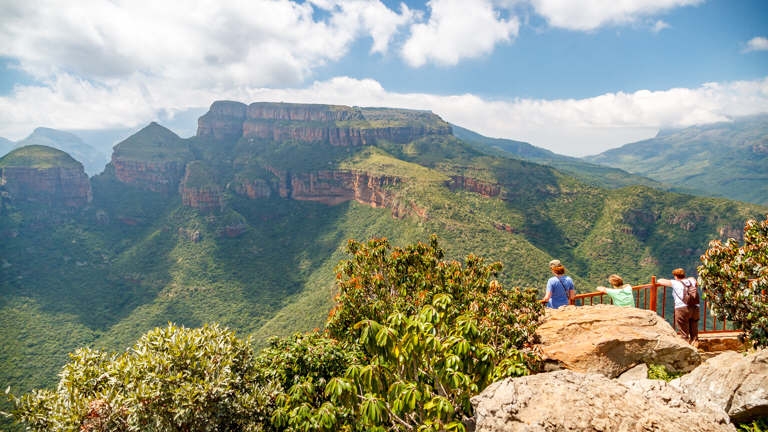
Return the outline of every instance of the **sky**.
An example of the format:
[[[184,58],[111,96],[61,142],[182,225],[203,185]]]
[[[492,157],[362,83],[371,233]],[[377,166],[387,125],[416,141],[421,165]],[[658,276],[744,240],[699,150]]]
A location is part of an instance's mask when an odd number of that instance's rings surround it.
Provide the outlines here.
[[[39,126],[70,130],[131,130],[158,119],[184,136],[194,133],[193,115],[203,111],[215,100],[300,102],[429,109],[444,119],[488,136],[522,140],[563,154],[584,156],[654,136],[659,130],[716,122],[768,111],[768,2],[761,0],[445,0],[414,1],[368,0],[315,0],[169,1],[133,0],[32,1],[0,0],[0,136],[19,141]]]

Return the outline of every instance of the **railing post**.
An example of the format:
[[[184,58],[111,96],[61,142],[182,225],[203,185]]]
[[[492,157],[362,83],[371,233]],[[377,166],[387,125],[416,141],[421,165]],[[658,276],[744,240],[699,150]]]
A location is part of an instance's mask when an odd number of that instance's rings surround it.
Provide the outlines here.
[[[657,312],[657,290],[656,277],[657,276],[653,275],[651,281],[651,310],[655,312]]]

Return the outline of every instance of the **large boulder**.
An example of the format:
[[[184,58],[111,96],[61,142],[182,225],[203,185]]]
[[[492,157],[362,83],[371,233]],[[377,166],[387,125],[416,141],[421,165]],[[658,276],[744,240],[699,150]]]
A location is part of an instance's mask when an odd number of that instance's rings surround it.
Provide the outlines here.
[[[528,432],[551,431],[678,431],[703,432],[736,431],[724,412],[708,405],[699,405],[665,382],[646,380],[627,385],[598,374],[585,374],[564,370],[517,378],[509,378],[492,384],[472,400],[476,415],[475,422],[476,432],[524,431]]]
[[[692,372],[671,382],[700,403],[709,403],[722,409],[736,422],[744,422],[768,415],[768,348],[749,355],[733,352],[725,352],[706,361]]]
[[[680,338],[668,323],[652,311],[609,305],[582,306],[570,306],[548,311],[545,319],[536,332],[540,339],[539,347],[545,361],[551,365],[587,373],[599,373],[613,379],[631,368],[642,363],[663,365],[674,371],[688,372],[701,363],[697,350]]]

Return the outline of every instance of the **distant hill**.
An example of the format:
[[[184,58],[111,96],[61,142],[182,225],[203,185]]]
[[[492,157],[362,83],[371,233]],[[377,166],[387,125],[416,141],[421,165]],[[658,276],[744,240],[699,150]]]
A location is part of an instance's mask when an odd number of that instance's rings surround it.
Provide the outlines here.
[[[584,161],[578,158],[561,155],[525,142],[500,138],[490,138],[453,124],[453,135],[483,151],[500,156],[512,157],[530,161],[554,167],[586,183],[611,189],[634,185],[643,185],[658,189],[688,193],[694,192],[681,187],[675,187],[644,177],[632,174],[624,170]]]
[[[535,163],[504,150],[455,136],[456,129],[433,113],[413,110],[309,104],[217,102],[199,119],[196,136],[184,138],[153,122],[115,146],[113,157],[102,173],[74,184],[78,189],[64,200],[42,199],[39,185],[58,185],[74,176],[19,168],[23,163],[41,166],[52,158],[74,165],[58,152],[36,152],[28,162],[16,160],[0,195],[0,382],[18,392],[53,383],[69,352],[83,346],[122,350],[151,328],[171,322],[192,327],[216,320],[263,345],[268,337],[321,327],[333,303],[335,268],[349,238],[385,237],[396,246],[425,240],[437,233],[449,259],[462,259],[471,253],[505,264],[497,278],[506,286],[544,287],[551,273],[547,265],[552,258],[563,260],[579,291],[589,291],[617,271],[631,284],[648,283],[651,274],[666,274],[680,266],[692,273],[709,240],[740,236],[745,219],[766,214],[766,207],[721,199],[690,196],[634,185],[612,190],[594,184],[630,184],[631,174],[540,151],[552,163],[570,163],[583,169],[579,178],[551,166]],[[517,150],[530,155],[538,151],[518,142]],[[608,172],[620,173],[616,178],[599,176]]]
[[[87,144],[77,136],[71,133],[54,129],[42,127],[38,127],[26,138],[16,143],[16,147],[21,147],[31,145],[41,145],[55,148],[63,151],[67,153],[75,159],[82,163],[87,174],[92,175],[102,172],[109,159],[109,155]]]
[[[585,160],[624,169],[639,175],[647,176],[669,184],[700,190],[712,195],[761,204],[768,204],[768,114],[736,118],[734,121],[697,126],[676,130],[663,130],[654,138],[625,145],[594,156],[588,156]]]
[[[12,150],[14,148],[15,144],[14,142],[5,138],[1,137],[0,138],[0,157],[1,157]]]

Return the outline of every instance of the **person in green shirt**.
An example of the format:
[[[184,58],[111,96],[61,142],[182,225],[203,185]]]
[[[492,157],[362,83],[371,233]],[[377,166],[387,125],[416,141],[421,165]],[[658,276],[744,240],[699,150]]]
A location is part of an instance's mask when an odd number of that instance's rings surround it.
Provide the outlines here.
[[[626,307],[634,307],[634,300],[632,286],[628,284],[624,284],[623,280],[619,275],[611,274],[608,279],[613,288],[608,288],[601,286],[597,287],[597,291],[607,294],[613,301],[614,305]]]

